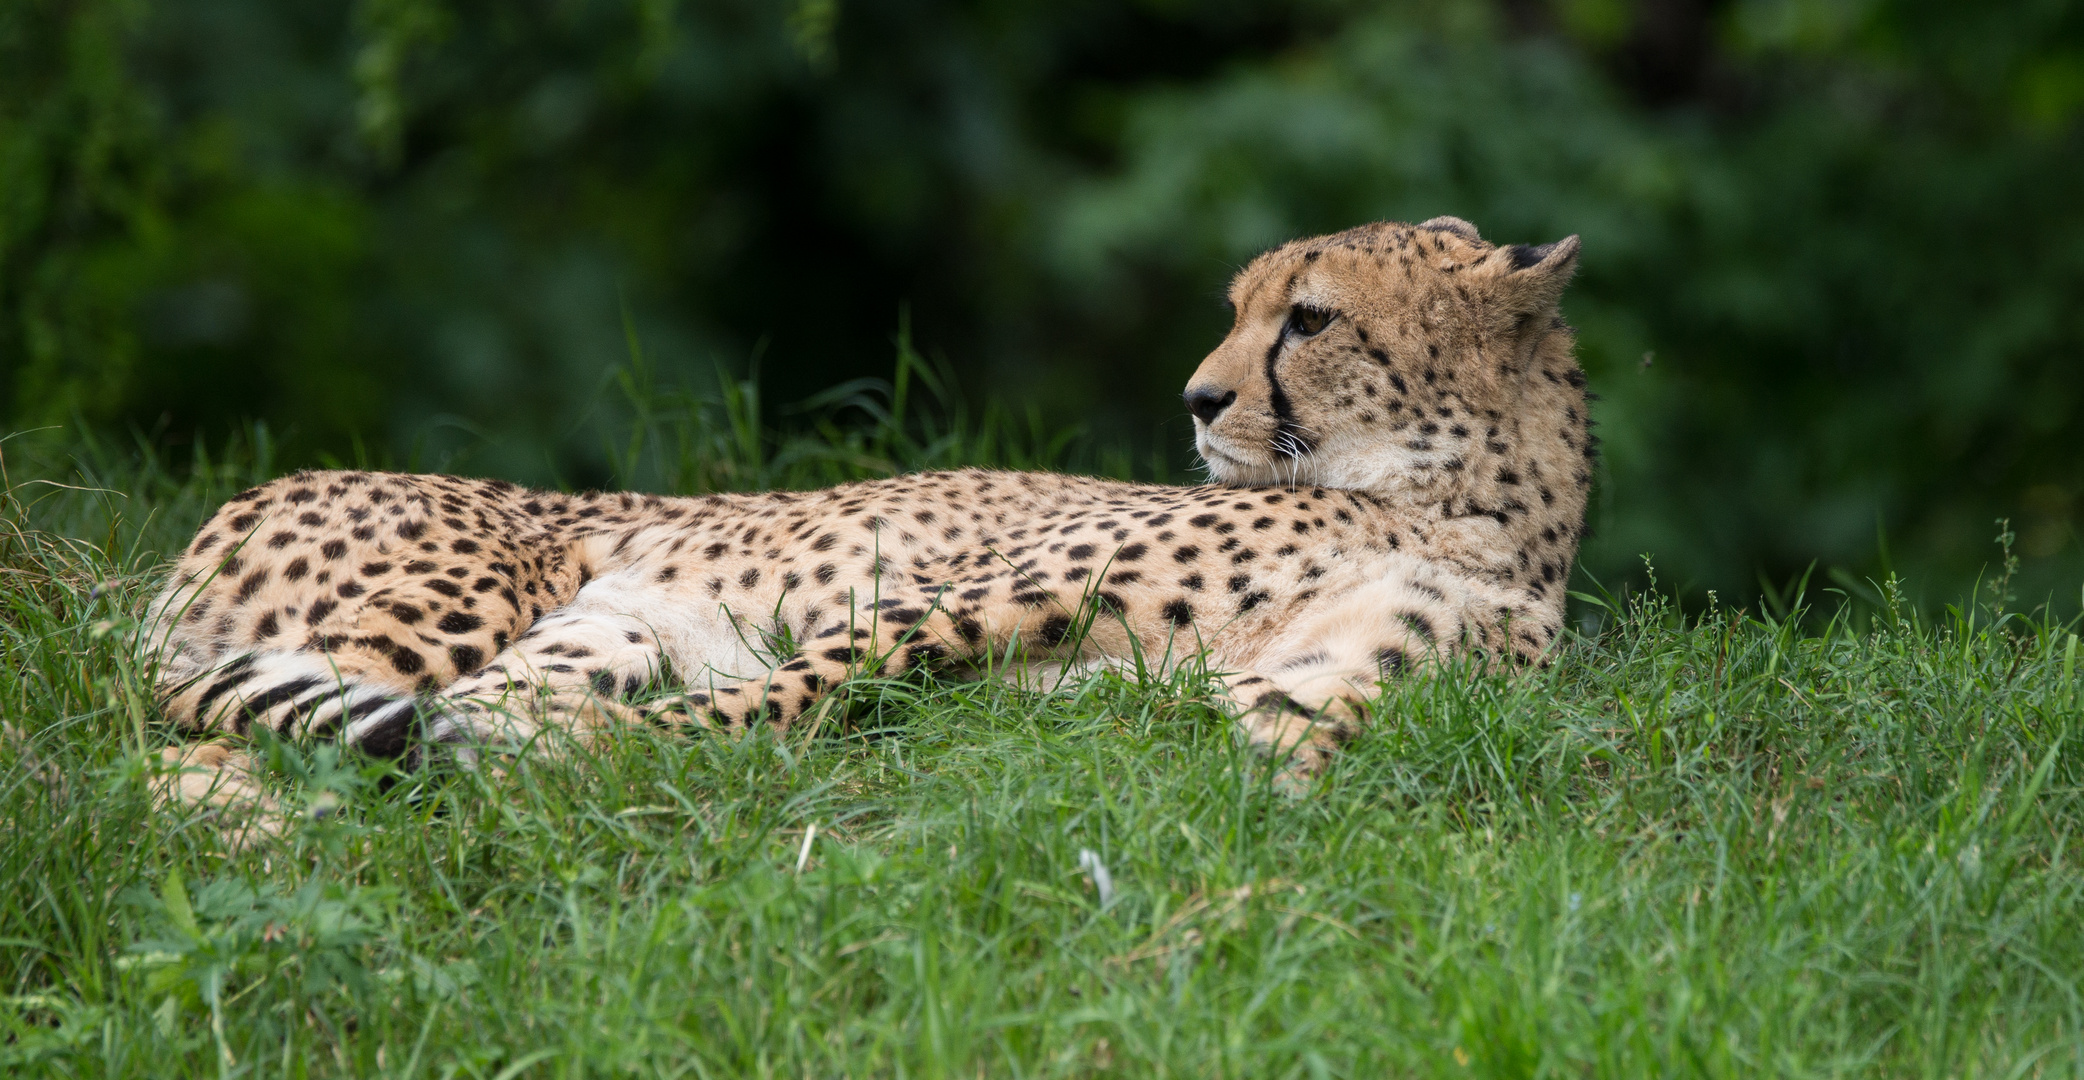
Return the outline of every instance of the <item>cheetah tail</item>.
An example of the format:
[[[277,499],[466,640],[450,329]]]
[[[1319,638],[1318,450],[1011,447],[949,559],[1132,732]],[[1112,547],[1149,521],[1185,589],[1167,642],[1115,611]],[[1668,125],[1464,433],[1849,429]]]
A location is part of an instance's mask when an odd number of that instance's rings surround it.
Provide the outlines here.
[[[342,669],[332,655],[317,652],[263,651],[242,654],[192,675],[172,670],[160,682],[160,698],[166,714],[184,729],[242,735],[261,727],[286,738],[337,741],[380,757],[396,757],[407,750],[417,726],[417,705],[413,694]]]

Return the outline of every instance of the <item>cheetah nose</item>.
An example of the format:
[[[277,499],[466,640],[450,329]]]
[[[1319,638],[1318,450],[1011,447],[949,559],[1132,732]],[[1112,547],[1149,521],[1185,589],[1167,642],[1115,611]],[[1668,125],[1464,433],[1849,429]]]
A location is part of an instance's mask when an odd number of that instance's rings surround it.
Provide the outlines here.
[[[1190,412],[1205,423],[1213,423],[1220,414],[1237,399],[1236,391],[1218,391],[1207,388],[1191,388],[1183,394],[1183,399]]]

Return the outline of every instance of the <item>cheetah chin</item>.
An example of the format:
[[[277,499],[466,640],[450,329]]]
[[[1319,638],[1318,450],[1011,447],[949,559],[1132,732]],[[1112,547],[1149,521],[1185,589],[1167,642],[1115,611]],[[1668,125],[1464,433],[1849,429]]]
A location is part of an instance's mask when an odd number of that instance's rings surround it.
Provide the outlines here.
[[[236,740],[258,727],[413,762],[436,750],[469,760],[546,741],[610,739],[630,725],[725,731],[822,719],[849,678],[921,668],[1002,671],[1032,665],[1204,665],[1244,740],[1281,760],[1286,782],[1301,783],[1365,723],[1382,683],[1461,651],[1540,664],[1558,633],[1584,513],[1593,450],[1583,377],[1557,303],[1577,264],[1578,240],[1495,247],[1459,218],[1380,224],[1281,246],[1254,259],[1228,289],[1235,325],[1192,376],[1184,396],[1213,483],[1191,488],[982,469],[909,475],[816,491],[674,497],[536,492],[495,480],[359,472],[301,472],[239,494],[218,510],[179,559],[146,624],[165,711],[183,727],[221,740],[166,754],[182,767],[168,794],[234,809],[270,806]]]

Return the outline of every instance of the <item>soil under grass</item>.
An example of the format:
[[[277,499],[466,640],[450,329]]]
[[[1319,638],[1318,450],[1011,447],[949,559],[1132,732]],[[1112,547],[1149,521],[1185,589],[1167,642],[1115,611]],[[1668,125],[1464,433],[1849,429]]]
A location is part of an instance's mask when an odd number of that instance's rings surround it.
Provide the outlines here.
[[[327,748],[272,747],[277,776],[294,805],[340,805],[275,843],[234,851],[208,819],[149,808],[147,754],[176,738],[156,717],[128,631],[158,560],[241,476],[208,466],[177,481],[147,467],[86,478],[127,494],[13,487],[0,537],[0,1072],[74,1076],[1623,1076],[2014,1076],[2084,1072],[2084,953],[2079,648],[2072,626],[1878,609],[1862,620],[1775,621],[1720,609],[1684,619],[1657,601],[1623,605],[1595,635],[1564,641],[1553,669],[1511,678],[1454,668],[1384,688],[1379,720],[1306,798],[1285,798],[1193,683],[1102,677],[1052,696],[975,683],[857,684],[846,720],[814,735],[682,740],[645,733],[498,776],[438,771],[413,777]]]

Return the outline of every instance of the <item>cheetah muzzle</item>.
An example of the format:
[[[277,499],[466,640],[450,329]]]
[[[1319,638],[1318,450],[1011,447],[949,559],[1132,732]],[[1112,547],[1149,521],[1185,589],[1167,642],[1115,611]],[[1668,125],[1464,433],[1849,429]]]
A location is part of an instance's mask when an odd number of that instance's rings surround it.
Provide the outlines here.
[[[707,730],[790,725],[815,712],[849,677],[989,665],[1009,655],[1047,663],[1206,664],[1243,737],[1304,779],[1363,724],[1382,681],[1468,650],[1538,664],[1558,634],[1586,501],[1593,444],[1573,335],[1556,306],[1577,262],[1577,237],[1542,246],[1492,246],[1458,218],[1412,226],[1381,222],[1261,254],[1229,286],[1235,326],[1192,376],[1184,397],[1213,483],[1181,488],[1056,474],[969,470],[908,475],[820,491],[674,497],[534,492],[501,481],[363,472],[301,472],[234,496],[198,533],[152,606],[146,632],[167,713],[189,730],[241,737],[257,726],[388,756],[523,746],[546,732],[598,740],[631,723]],[[182,755],[181,794],[224,804],[264,801],[243,755],[209,742]]]

